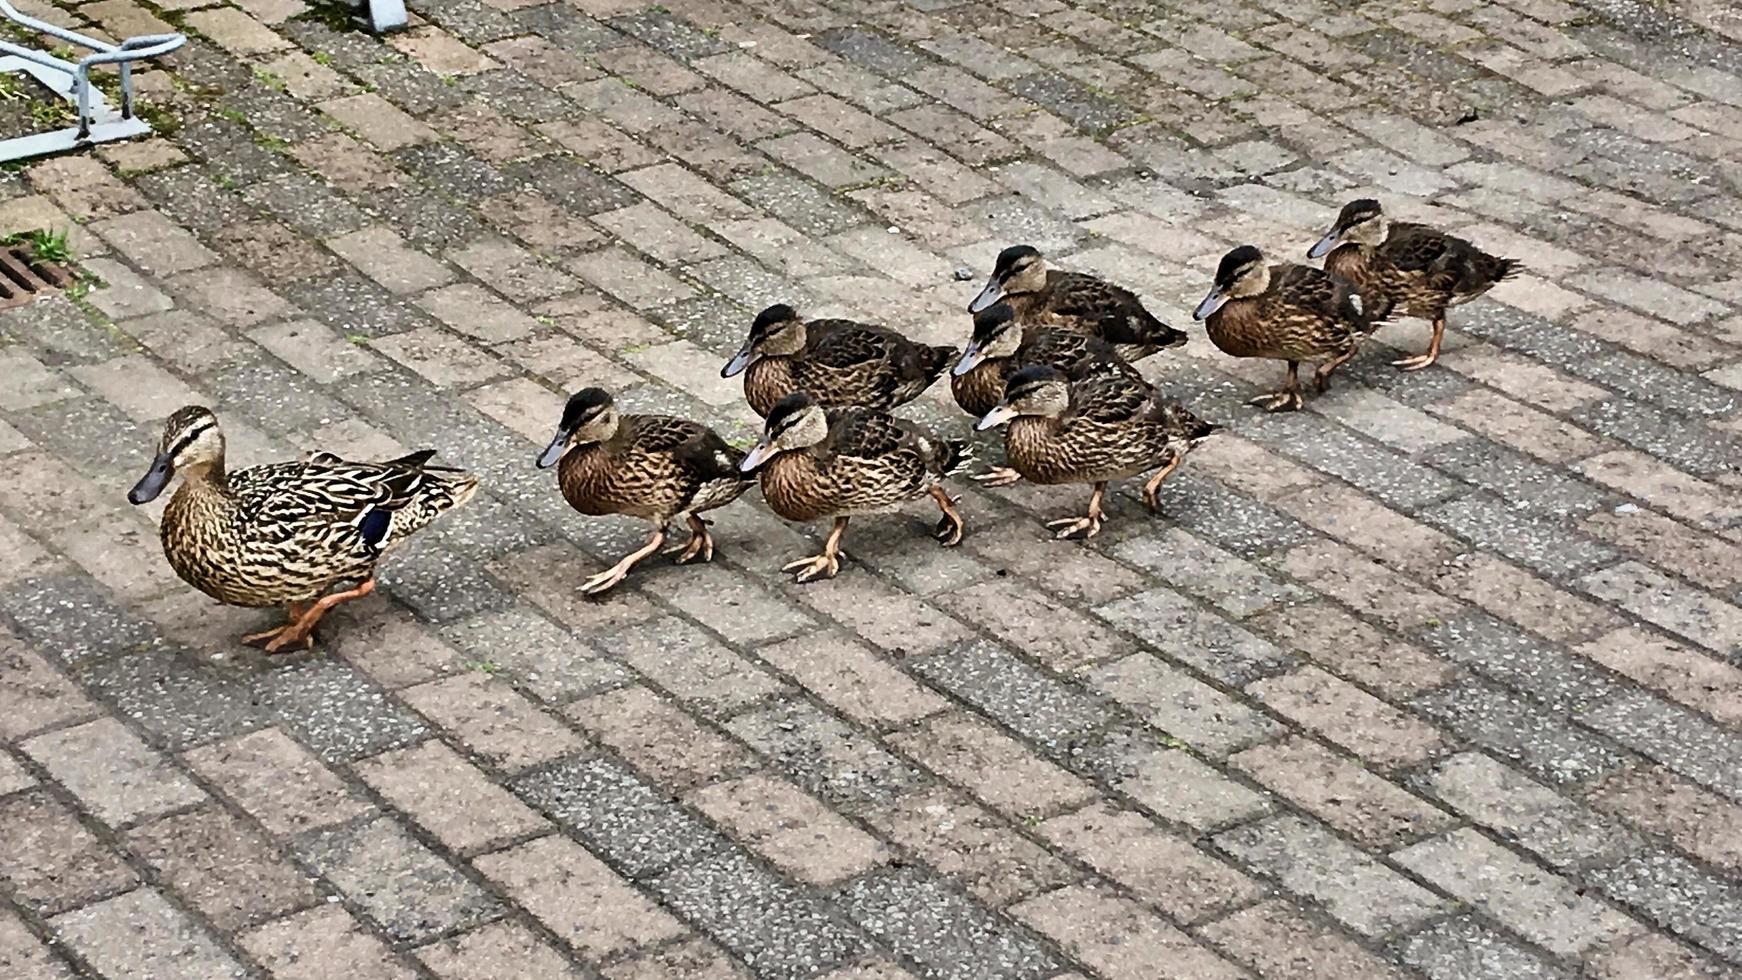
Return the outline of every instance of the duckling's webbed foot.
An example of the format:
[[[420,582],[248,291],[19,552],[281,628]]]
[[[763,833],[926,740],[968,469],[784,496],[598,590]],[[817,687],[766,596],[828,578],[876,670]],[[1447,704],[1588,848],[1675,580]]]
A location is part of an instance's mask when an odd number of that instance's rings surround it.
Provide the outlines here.
[[[1421,355],[1395,360],[1391,363],[1406,372],[1419,371],[1437,362],[1446,325],[1445,318],[1442,316],[1435,319],[1429,349]]]
[[[840,544],[848,524],[848,517],[839,517],[825,542],[823,552],[817,555],[791,562],[781,568],[783,572],[796,571],[795,581],[801,584],[820,578],[833,578],[839,571]]]
[[[1299,361],[1289,360],[1287,364],[1287,373],[1284,387],[1278,391],[1250,399],[1247,404],[1260,405],[1266,412],[1293,411],[1298,410],[1305,404],[1300,393],[1298,373]]]
[[[1298,390],[1284,390],[1257,397],[1248,401],[1248,404],[1258,405],[1270,413],[1299,410],[1304,406],[1304,399]]]
[[[1096,536],[1101,529],[1102,521],[1099,516],[1086,516],[1082,518],[1065,518],[1047,522],[1045,526],[1051,529],[1057,528],[1053,537],[1060,540],[1080,535],[1085,540]]]
[[[991,468],[984,473],[973,475],[972,479],[988,487],[999,487],[1008,486],[1018,482],[1022,479],[1021,475],[1015,468],[999,466]]]
[[[933,486],[930,492],[942,512],[942,516],[938,522],[934,531],[934,536],[944,547],[951,547],[960,543],[965,532],[965,523],[954,505],[960,499],[950,497],[941,487]]]
[[[663,554],[677,554],[674,564],[687,564],[698,559],[704,563],[711,562],[714,554],[714,546],[708,527],[712,522],[692,514],[687,517],[691,533],[687,542],[664,549]]]
[[[825,553],[791,562],[781,568],[783,572],[796,572],[795,582],[802,584],[820,578],[833,578],[839,573],[839,556]]]
[[[643,547],[632,552],[610,568],[593,576],[581,585],[581,591],[587,595],[599,595],[612,588],[623,580],[636,563],[659,549],[666,539],[663,530],[655,530]]]
[[[1054,537],[1061,540],[1079,535],[1085,540],[1096,536],[1101,529],[1103,518],[1102,503],[1107,486],[1106,482],[1097,482],[1094,487],[1086,516],[1079,518],[1064,518],[1047,522],[1045,526],[1051,529],[1056,529]]]

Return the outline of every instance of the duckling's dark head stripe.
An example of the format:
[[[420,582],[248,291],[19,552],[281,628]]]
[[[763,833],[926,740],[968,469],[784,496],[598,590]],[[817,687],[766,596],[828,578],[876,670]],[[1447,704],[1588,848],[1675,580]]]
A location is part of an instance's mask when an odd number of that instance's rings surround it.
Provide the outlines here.
[[[1381,213],[1382,209],[1380,203],[1376,199],[1364,198],[1351,201],[1343,207],[1338,216],[1335,226],[1339,228],[1344,228],[1376,216]]]
[[[1031,245],[1013,245],[1000,252],[996,259],[993,272],[995,276],[1002,278],[1008,275],[1017,265],[1025,260],[1040,258],[1040,252]]]
[[[778,324],[798,319],[798,314],[794,308],[785,304],[775,304],[762,311],[756,318],[751,327],[751,336],[762,336]]]
[[[1242,268],[1252,263],[1262,261],[1263,255],[1257,247],[1250,245],[1243,245],[1232,250],[1225,255],[1218,266],[1215,276],[1215,283],[1225,286],[1233,280]]]
[[[613,402],[610,394],[599,388],[593,387],[580,390],[571,396],[565,406],[562,419],[562,426],[566,429],[576,427],[610,406]]]
[[[1014,312],[1008,304],[1001,302],[974,314],[973,331],[973,340],[982,343],[996,334],[1014,319]]]
[[[1061,371],[1048,365],[1032,365],[1015,372],[1006,382],[1006,399],[1014,399],[1033,392],[1046,385],[1065,381],[1066,377]]]

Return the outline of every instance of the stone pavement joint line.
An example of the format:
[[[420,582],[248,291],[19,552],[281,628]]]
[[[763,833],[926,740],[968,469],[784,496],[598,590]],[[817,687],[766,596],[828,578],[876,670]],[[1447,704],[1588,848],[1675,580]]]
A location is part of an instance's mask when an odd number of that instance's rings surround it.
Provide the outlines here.
[[[43,17],[110,36],[183,29],[188,47],[138,76],[158,137],[0,171],[0,232],[60,228],[93,282],[0,314],[0,976],[20,977],[524,978],[1510,980],[1736,980],[1742,964],[1742,23],[1718,0],[663,0],[415,0],[409,31],[376,39],[306,0],[58,0]],[[1163,485],[1156,517],[1115,484],[1105,532],[1088,543],[1050,541],[1040,525],[1083,503],[1071,488],[965,488],[963,546],[938,549],[925,508],[856,523],[839,578],[799,587],[774,571],[818,540],[748,498],[716,512],[714,564],[647,563],[602,601],[578,588],[646,534],[626,521],[579,518],[532,462],[572,390],[607,387],[625,409],[688,415],[744,445],[759,427],[720,368],[764,305],[884,323],[928,343],[963,343],[969,303],[1000,249],[1017,242],[1131,288],[1192,341],[1142,363],[1156,385],[1225,429]],[[378,592],[329,615],[316,651],[269,658],[234,643],[267,615],[211,605],[163,562],[153,507],[125,503],[169,413],[190,402],[217,410],[236,466],[324,451],[380,459],[428,446],[481,477],[481,493],[384,562]],[[1452,313],[1439,365],[1404,375],[1386,362],[1426,348],[1426,322],[1392,323],[1301,413],[1268,417],[1245,405],[1281,367],[1221,356],[1188,318],[1221,254],[1241,243],[1299,262],[1343,203],[1361,196],[1525,262],[1527,273]],[[952,435],[968,425],[941,384],[901,412]],[[27,123],[26,102],[0,102],[0,129]]]

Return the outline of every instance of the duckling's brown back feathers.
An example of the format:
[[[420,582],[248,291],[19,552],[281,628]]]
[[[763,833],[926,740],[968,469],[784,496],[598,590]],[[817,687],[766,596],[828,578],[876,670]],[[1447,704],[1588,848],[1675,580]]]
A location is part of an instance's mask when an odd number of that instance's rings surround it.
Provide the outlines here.
[[[1426,279],[1431,287],[1449,294],[1451,305],[1472,299],[1522,270],[1523,264],[1517,260],[1495,256],[1484,251],[1467,240],[1424,225],[1412,223],[1394,223],[1385,242],[1376,249],[1376,258],[1381,267],[1388,265],[1405,273],[1413,273]]]
[[[1189,335],[1164,323],[1150,313],[1134,293],[1116,285],[1083,273],[1049,270],[1045,291],[1047,309],[1057,317],[1078,320],[1098,337],[1139,357],[1161,349],[1181,346],[1187,342]]]

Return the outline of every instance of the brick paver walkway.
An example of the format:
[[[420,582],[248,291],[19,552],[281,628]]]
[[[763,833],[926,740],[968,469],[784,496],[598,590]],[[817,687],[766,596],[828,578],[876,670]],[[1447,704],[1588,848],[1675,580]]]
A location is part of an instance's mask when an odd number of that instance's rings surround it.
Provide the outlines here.
[[[0,174],[0,229],[71,225],[81,262],[107,286],[0,313],[0,976],[590,978],[1608,978],[1735,978],[1742,951],[1742,18],[1720,0],[1380,0],[1002,1],[420,0],[414,29],[382,43],[297,0],[97,0],[51,13],[117,35],[177,26],[195,40],[144,82],[166,135]],[[1455,313],[1441,366],[1404,376],[1385,362],[1425,345],[1425,323],[1391,325],[1305,413],[1267,417],[1241,404],[1282,368],[1222,357],[1201,334],[1144,369],[1227,433],[1190,458],[1150,518],[1121,485],[1106,533],[1086,545],[1045,541],[1039,522],[1082,506],[1081,489],[965,490],[969,538],[952,552],[931,541],[929,505],[861,527],[838,580],[797,588],[776,572],[815,540],[747,499],[718,514],[719,561],[692,569],[651,562],[604,602],[583,601],[575,587],[644,534],[628,521],[580,519],[531,464],[569,390],[592,383],[748,438],[756,422],[717,370],[763,304],[861,316],[938,343],[966,338],[965,308],[999,247],[1021,241],[1132,287],[1178,327],[1225,249],[1245,241],[1298,261],[1342,202],[1365,194],[1529,263],[1530,275]],[[482,476],[486,490],[386,564],[380,593],[329,618],[324,650],[272,660],[232,642],[267,616],[215,606],[168,571],[148,513],[125,503],[168,411],[193,401],[217,408],[238,465],[323,449],[367,456],[430,446]],[[967,425],[940,385],[911,412],[953,432]]]

